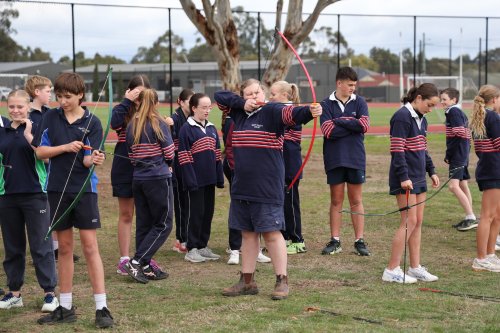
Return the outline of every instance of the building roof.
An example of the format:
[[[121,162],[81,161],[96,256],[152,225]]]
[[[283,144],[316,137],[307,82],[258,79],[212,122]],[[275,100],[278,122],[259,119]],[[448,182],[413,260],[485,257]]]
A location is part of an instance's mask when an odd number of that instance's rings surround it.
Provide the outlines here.
[[[43,65],[52,63],[48,61],[33,61],[31,62],[0,62],[0,73],[5,72],[21,71],[24,69]]]

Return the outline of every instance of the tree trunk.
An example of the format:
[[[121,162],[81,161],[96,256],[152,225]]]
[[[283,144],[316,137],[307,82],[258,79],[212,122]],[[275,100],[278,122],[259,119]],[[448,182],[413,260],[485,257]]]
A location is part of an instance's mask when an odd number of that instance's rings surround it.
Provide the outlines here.
[[[215,0],[213,5],[207,0],[202,0],[204,17],[191,0],[179,0],[187,16],[204,37],[207,43],[213,50],[217,61],[224,89],[238,91],[241,80],[241,73],[239,67],[239,44],[237,31],[233,19],[229,0]],[[303,41],[312,30],[322,10],[328,6],[340,0],[318,0],[312,14],[306,20],[302,21],[303,0],[289,0],[288,12],[284,34],[295,48]],[[275,42],[277,46],[273,52],[269,65],[263,77],[263,82],[269,86],[273,83],[286,77],[294,56],[278,35]],[[281,22],[280,18],[282,13],[283,0],[277,0],[276,24],[278,29]]]

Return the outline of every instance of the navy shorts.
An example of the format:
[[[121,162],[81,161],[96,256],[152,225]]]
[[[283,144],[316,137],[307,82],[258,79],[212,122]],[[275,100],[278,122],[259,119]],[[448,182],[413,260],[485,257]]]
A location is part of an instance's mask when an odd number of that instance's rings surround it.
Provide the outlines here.
[[[487,180],[477,181],[478,185],[480,191],[482,191],[490,189],[500,189],[500,180],[492,179],[494,180]]]
[[[229,215],[229,228],[244,231],[259,232],[257,233],[285,230],[285,224],[283,204],[276,204],[264,203],[233,199],[231,201]]]
[[[427,186],[420,186],[418,187],[414,187],[410,192],[410,194],[419,194],[427,192]],[[406,190],[404,189],[398,188],[394,188],[390,187],[390,191],[389,194],[393,195],[402,194],[406,194]]]
[[[132,183],[122,183],[118,184],[113,184],[112,187],[112,192],[113,197],[124,198],[133,198]]]
[[[468,180],[471,179],[467,166],[460,167],[452,166],[450,164],[449,171],[449,178],[454,179],[460,180],[460,181],[464,180]]]
[[[327,171],[327,184],[331,185],[335,185],[343,183],[356,184],[360,184],[365,183],[365,171],[363,170],[344,167],[339,167]]]
[[[82,195],[79,201],[66,217],[54,227],[54,230],[65,230],[74,227],[80,229],[97,229],[101,227],[98,205],[98,200],[97,193],[93,193],[87,192]],[[77,193],[64,193],[58,209],[56,218],[54,220],[54,214],[58,205],[61,196],[61,192],[48,192],[48,196],[50,208],[51,219],[52,223],[55,223],[59,217],[63,214],[70,205],[76,196]]]

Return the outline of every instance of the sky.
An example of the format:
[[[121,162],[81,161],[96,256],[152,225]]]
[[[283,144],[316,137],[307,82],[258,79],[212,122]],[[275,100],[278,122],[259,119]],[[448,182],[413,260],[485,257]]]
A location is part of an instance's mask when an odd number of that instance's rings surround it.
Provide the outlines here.
[[[417,18],[417,53],[422,43],[428,57],[449,58],[451,38],[451,57],[456,58],[460,53],[475,56],[478,52],[481,38],[481,49],[485,50],[486,16],[499,13],[497,17],[488,19],[489,28],[488,49],[500,47],[500,13],[497,0],[463,1],[447,0],[342,0],[325,9],[315,28],[330,26],[337,31],[337,14],[345,14],[340,18],[341,33],[345,36],[350,47],[358,54],[362,53],[367,54],[373,46],[389,49],[394,53],[398,53],[400,49],[409,48],[413,50],[413,33],[414,22],[412,16],[471,16],[477,18],[443,18],[421,17]],[[96,53],[103,55],[113,55],[126,61],[130,61],[140,47],[150,47],[154,41],[168,29],[168,9],[148,9],[105,7],[75,5],[75,33],[76,51],[84,51],[87,57],[92,57]],[[19,17],[13,21],[13,28],[18,32],[12,36],[22,46],[38,47],[50,52],[54,61],[65,55],[71,56],[72,50],[71,9],[70,5],[16,2],[13,7],[19,11]],[[118,4],[134,6],[171,7],[172,31],[184,39],[184,48],[191,48],[201,36],[187,18],[181,8],[178,0],[74,0],[55,0],[62,3]],[[261,14],[267,29],[274,27],[276,0],[231,0],[231,7],[242,6],[245,10],[252,11],[271,12]],[[326,38],[318,34],[312,34],[312,38],[319,45],[327,47]],[[311,13],[316,0],[304,1],[303,13]],[[362,16],[351,16],[352,14],[387,15],[397,15],[410,17]],[[195,1],[196,6],[201,9],[201,1]],[[288,1],[285,0],[284,11],[288,10]]]

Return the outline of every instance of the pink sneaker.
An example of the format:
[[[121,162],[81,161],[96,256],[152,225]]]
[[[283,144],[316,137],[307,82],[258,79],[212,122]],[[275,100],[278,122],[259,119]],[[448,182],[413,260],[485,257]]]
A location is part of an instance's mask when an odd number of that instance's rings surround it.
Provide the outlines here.
[[[173,247],[172,246],[172,250],[179,253],[183,253],[184,254],[188,252],[188,251],[186,247],[186,243],[180,243],[179,239],[178,241],[177,239]]]
[[[117,268],[116,273],[123,276],[127,276],[128,274],[126,270],[125,269],[125,265],[128,263],[129,259],[126,259],[122,261],[117,265]]]
[[[158,270],[162,270],[158,263],[153,259],[150,260],[150,265],[153,269],[153,270],[157,271]]]

